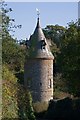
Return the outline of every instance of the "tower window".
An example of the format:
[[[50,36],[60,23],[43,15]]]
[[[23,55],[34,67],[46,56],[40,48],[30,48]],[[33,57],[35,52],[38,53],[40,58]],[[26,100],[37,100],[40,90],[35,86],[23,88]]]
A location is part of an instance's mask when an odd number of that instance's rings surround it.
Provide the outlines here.
[[[46,44],[45,40],[41,40],[41,49],[45,49]]]
[[[48,88],[51,88],[52,86],[51,78],[50,80],[49,78]]]

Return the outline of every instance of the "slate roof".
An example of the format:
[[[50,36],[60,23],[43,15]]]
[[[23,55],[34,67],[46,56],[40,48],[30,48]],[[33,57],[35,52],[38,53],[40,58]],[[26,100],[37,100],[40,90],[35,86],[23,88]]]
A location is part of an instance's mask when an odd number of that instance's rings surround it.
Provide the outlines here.
[[[54,59],[54,57],[51,52],[47,41],[41,27],[40,23],[40,19],[38,17],[37,22],[37,24],[33,34],[31,35],[29,41],[30,45],[29,52],[29,58],[42,58],[47,59],[45,58],[50,59]]]

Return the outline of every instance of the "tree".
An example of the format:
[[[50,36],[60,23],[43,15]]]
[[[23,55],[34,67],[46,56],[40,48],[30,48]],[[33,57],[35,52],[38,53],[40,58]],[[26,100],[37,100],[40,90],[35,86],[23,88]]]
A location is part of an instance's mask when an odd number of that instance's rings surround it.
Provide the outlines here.
[[[67,89],[68,87],[68,92],[69,92],[74,95],[79,96],[80,96],[80,73],[79,75],[80,71],[80,29],[77,23],[72,22],[68,24],[68,27],[65,33],[62,37],[61,42],[61,49],[60,47],[61,53],[58,55],[57,62],[61,69],[62,75],[62,76],[64,79],[66,83]]]
[[[24,120],[22,119],[31,120],[35,120],[34,112],[33,110],[32,103],[32,99],[30,94],[29,91],[25,90],[24,86],[18,83],[17,80],[17,79],[14,74],[10,71],[9,70],[8,66],[5,66],[4,64],[3,71],[3,85],[2,96],[3,94],[2,99],[3,102],[2,107],[2,119],[19,119]]]
[[[51,25],[47,25],[43,30],[46,37],[47,38],[52,40],[57,46],[58,48],[60,45],[60,41],[61,37],[65,32],[66,30],[67,29],[62,26],[56,25],[55,26]]]
[[[0,16],[2,20],[0,27],[2,28],[2,38],[5,37],[10,37],[9,31],[15,32],[15,28],[20,28],[23,26],[21,25],[15,25],[14,22],[15,24],[15,19],[12,18],[12,20],[7,14],[8,12],[12,12],[13,11],[12,8],[7,8],[7,3],[6,5],[5,1],[2,0],[0,3],[0,5],[1,11]]]
[[[18,43],[17,45],[17,41],[14,39],[12,37],[9,33],[9,31],[15,32],[14,31],[14,29],[17,28],[21,28],[21,25],[16,25],[12,24],[15,22],[15,19],[11,19],[7,14],[8,12],[12,12],[12,8],[6,8],[7,4],[5,2],[1,2],[0,6],[1,4],[2,14],[2,55],[3,63],[7,63],[9,65],[10,69],[16,71],[21,71],[19,70],[23,69],[25,56],[26,52],[25,48],[22,48]]]
[[[25,55],[26,55],[26,51],[24,47],[20,46],[21,45],[17,43],[15,39],[13,39],[9,32],[11,29],[13,32],[13,28],[17,28],[11,24],[11,21],[15,21],[14,19],[10,19],[10,17],[5,14],[13,10],[11,8],[7,9],[4,7],[8,4],[4,4],[6,3],[4,2],[1,3],[2,9],[2,27],[2,57],[3,59],[2,64],[3,69],[2,74],[2,83],[3,81],[2,88],[3,88],[2,91],[2,119],[23,119],[30,120],[30,116],[32,120],[35,120],[35,117],[33,112],[31,98],[28,94],[28,91],[25,90],[23,85],[22,85],[18,82],[19,80],[19,78],[14,75],[22,71],[23,70]],[[18,27],[20,27],[19,25]]]
[[[16,72],[20,72],[18,71],[23,70],[24,66],[24,62],[26,53],[26,49],[22,47],[18,44],[16,42],[13,38],[6,38],[8,39],[3,39],[2,46],[3,50],[2,48],[2,55],[3,63],[7,63],[10,69]]]

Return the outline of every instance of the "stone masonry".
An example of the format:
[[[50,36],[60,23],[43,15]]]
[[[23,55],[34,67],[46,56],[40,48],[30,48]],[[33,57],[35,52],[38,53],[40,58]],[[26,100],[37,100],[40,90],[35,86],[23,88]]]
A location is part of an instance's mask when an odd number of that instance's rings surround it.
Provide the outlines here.
[[[33,101],[34,102],[40,102],[47,101],[47,102],[52,99],[53,99],[53,60],[54,58],[49,48],[49,46],[46,39],[40,26],[39,19],[38,17],[37,25],[33,35],[32,34],[32,39],[28,40],[30,41],[30,47],[29,45],[30,52],[29,56],[25,62],[24,69],[24,84],[27,90],[28,89],[29,89],[32,95]],[[43,41],[46,44],[42,44]],[[43,45],[45,46],[40,46]]]

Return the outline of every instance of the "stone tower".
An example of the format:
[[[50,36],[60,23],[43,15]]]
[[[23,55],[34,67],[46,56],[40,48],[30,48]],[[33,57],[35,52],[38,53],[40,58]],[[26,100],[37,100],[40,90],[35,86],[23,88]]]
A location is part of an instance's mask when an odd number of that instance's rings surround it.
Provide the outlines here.
[[[24,83],[26,88],[30,90],[31,94],[32,94],[33,102],[39,102],[37,101],[42,102],[47,101],[47,102],[51,99],[53,99],[53,61],[54,57],[51,52],[47,41],[42,30],[40,24],[40,20],[38,16],[37,23],[37,24],[33,34],[31,35],[29,40],[27,41],[27,45],[29,53],[29,55],[26,59],[24,67]]]

